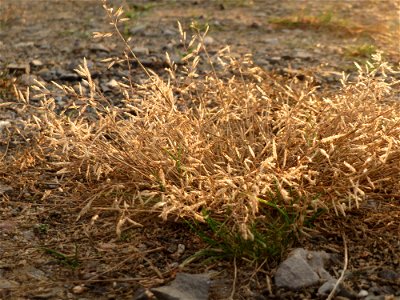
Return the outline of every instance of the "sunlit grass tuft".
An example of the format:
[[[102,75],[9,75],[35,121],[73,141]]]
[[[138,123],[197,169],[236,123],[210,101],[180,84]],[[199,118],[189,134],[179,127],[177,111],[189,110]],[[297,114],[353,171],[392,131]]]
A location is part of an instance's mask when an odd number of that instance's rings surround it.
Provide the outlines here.
[[[350,83],[343,78],[343,88],[334,95],[320,95],[312,82],[281,79],[268,74],[255,66],[248,55],[239,60],[230,55],[228,48],[220,50],[216,56],[210,56],[204,44],[204,34],[198,30],[190,40],[180,27],[181,41],[185,49],[184,65],[179,68],[171,61],[166,80],[141,64],[118,29],[122,11],[105,7],[116,31],[112,33],[96,33],[97,37],[119,36],[126,47],[123,59],[136,60],[148,80],[135,84],[130,77],[119,83],[123,99],[117,106],[99,92],[85,61],[77,71],[85,80],[86,91],[55,84],[72,102],[60,112],[50,91],[40,83],[34,88],[35,98],[42,104],[38,107],[30,104],[30,94],[19,92],[19,109],[26,117],[22,125],[31,135],[25,139],[27,147],[2,166],[16,184],[25,189],[36,189],[39,170],[50,173],[61,183],[63,196],[81,201],[81,211],[77,218],[89,217],[90,228],[95,227],[100,218],[110,218],[115,222],[116,234],[121,238],[126,228],[150,226],[140,218],[144,211],[165,220],[186,221],[214,249],[220,248],[227,257],[242,256],[253,260],[260,256],[279,255],[296,237],[307,233],[307,229],[322,211],[344,215],[370,197],[389,198],[400,190],[400,104],[392,101],[393,89],[397,83],[392,75],[398,72],[382,61],[379,53],[373,56],[375,62],[359,69],[358,81]],[[45,191],[41,197],[44,201],[54,191]],[[105,61],[112,65],[115,61],[111,58]]]

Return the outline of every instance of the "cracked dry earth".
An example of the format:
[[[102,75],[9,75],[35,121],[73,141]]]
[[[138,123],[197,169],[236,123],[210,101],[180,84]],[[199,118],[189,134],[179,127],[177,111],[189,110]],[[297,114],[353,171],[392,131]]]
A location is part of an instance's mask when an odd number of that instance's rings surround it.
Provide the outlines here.
[[[88,229],[88,220],[75,221],[82,205],[74,199],[64,199],[61,187],[45,170],[36,170],[40,185],[23,189],[17,188],[0,169],[0,299],[134,299],[138,288],[162,285],[172,280],[176,274],[176,266],[204,246],[200,240],[182,229],[178,224],[155,221],[144,213],[142,221],[153,225],[139,230],[132,230],[122,239],[116,239],[113,224],[100,222],[97,229]],[[255,63],[266,70],[289,78],[311,76],[325,89],[334,91],[338,87],[341,72],[346,71],[354,75],[353,61],[363,62],[367,57],[364,45],[372,49],[382,49],[390,63],[399,64],[399,4],[390,0],[330,1],[245,0],[209,1],[182,0],[178,1],[127,1],[111,1],[130,7],[131,19],[122,30],[125,34],[134,36],[132,45],[144,64],[157,72],[162,72],[166,65],[164,53],[169,50],[173,58],[179,61],[179,54],[173,48],[180,40],[175,21],[180,20],[185,27],[192,21],[210,25],[210,34],[206,42],[211,53],[228,44],[236,55],[252,53]],[[4,88],[6,70],[14,77],[18,86],[24,88],[36,79],[48,83],[52,81],[76,85],[81,78],[73,71],[85,56],[93,75],[105,94],[117,100],[118,96],[111,83],[126,75],[126,71],[117,66],[108,70],[100,60],[106,57],[120,54],[121,46],[118,42],[94,42],[91,38],[92,31],[108,31],[108,22],[99,1],[48,1],[0,0],[0,68]],[[335,297],[339,299],[400,299],[400,195],[393,194],[390,198],[369,199],[358,209],[344,217],[324,216],[319,219],[311,236],[293,245],[335,254],[336,259],[328,270],[337,279],[343,266],[344,238],[347,242],[349,264],[344,277],[344,285],[348,293]],[[238,264],[235,299],[318,299],[315,287],[295,292],[277,288],[272,281],[277,265],[264,266],[256,271],[242,262]],[[213,300],[229,298],[233,284],[233,265],[228,261],[206,266],[196,261],[183,270],[190,273],[214,272],[210,296]],[[339,30],[326,26],[288,26],[275,21],[298,14],[320,16],[327,12],[343,20],[347,29]],[[0,93],[0,121],[13,122],[18,116],[18,111],[3,109],[1,103],[16,101],[12,93]],[[0,150],[8,155],[19,148],[18,141],[10,143],[1,140]],[[57,105],[61,107],[70,100],[56,96]],[[49,199],[43,196],[46,190],[56,190]],[[144,75],[137,71],[137,81]]]

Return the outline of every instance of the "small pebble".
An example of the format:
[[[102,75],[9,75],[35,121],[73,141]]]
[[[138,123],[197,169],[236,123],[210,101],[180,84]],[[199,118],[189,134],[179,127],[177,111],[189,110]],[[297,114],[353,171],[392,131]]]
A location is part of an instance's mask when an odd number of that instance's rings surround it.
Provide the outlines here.
[[[38,67],[43,65],[42,61],[41,61],[37,59],[33,60],[32,59],[31,63],[33,66]]]
[[[178,247],[176,254],[177,256],[181,256],[185,251],[185,245],[183,244],[178,244],[178,245],[177,249]]]
[[[214,44],[214,42],[215,42],[213,38],[209,36],[206,36],[204,39],[204,43],[206,46]]]
[[[109,81],[106,85],[111,88],[115,88],[119,87],[119,86],[118,82],[114,79],[113,79]]]
[[[367,297],[369,293],[367,292],[369,291],[364,290],[360,290],[360,291],[357,296],[358,297],[360,298]]]
[[[165,28],[167,29],[165,29],[161,32],[163,32],[163,35],[170,36],[176,36],[178,35],[176,31],[171,29]]]
[[[142,56],[149,55],[150,51],[149,52],[149,48],[143,47],[135,47],[131,50],[137,55]]]
[[[87,289],[84,285],[78,285],[74,287],[73,286],[72,292],[75,294],[80,294],[84,293]]]
[[[138,26],[131,28],[129,31],[131,35],[145,35],[147,27],[146,25],[138,25]]]
[[[37,76],[36,75],[24,74],[20,76],[19,80],[21,83],[22,84],[26,86],[31,86],[36,84],[36,80],[38,80]]]

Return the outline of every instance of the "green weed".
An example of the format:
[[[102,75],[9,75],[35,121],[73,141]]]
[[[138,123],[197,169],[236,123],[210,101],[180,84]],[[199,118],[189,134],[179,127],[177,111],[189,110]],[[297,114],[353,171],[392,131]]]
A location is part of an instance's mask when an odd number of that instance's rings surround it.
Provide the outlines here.
[[[75,247],[75,252],[73,256],[68,256],[65,254],[50,248],[42,247],[42,250],[47,254],[51,256],[57,260],[57,262],[72,269],[76,269],[80,264],[80,262],[78,258],[77,247]]]
[[[295,203],[285,206],[278,203],[283,203],[280,195],[277,192],[274,196],[270,195],[272,200],[257,199],[260,204],[260,217],[249,226],[251,239],[244,239],[242,234],[233,230],[228,217],[224,221],[219,221],[212,217],[209,212],[203,210],[203,214],[206,224],[201,224],[198,222],[187,222],[191,230],[209,246],[194,255],[207,257],[211,260],[225,259],[242,258],[252,261],[259,261],[267,259],[275,259],[280,257],[296,240],[299,235],[298,226],[300,218],[304,217],[304,223],[299,225],[312,228],[316,220],[328,210],[320,208],[314,211],[310,208],[311,214],[305,214],[295,209]]]
[[[49,227],[49,225],[47,224],[40,223],[35,226],[35,230],[36,230],[38,234],[44,235],[48,233]]]
[[[334,15],[333,11],[328,10],[318,15],[314,15],[302,14],[289,16],[285,17],[272,18],[268,21],[271,23],[281,27],[294,28],[308,29],[323,30],[328,30],[334,32],[348,33],[352,33],[355,28],[349,21],[338,17]]]
[[[124,17],[130,20],[124,23],[121,32],[124,38],[128,39],[131,35],[129,31],[132,26],[136,23],[137,23],[139,19],[152,10],[156,5],[156,4],[151,3],[143,4],[139,4],[131,3],[133,4],[129,4],[124,13]]]
[[[269,215],[268,217],[256,220],[249,228],[252,239],[244,239],[241,232],[233,230],[228,217],[224,221],[219,221],[214,218],[207,212],[202,212],[206,223],[205,225],[195,222],[187,223],[194,233],[202,239],[209,247],[201,251],[201,255],[218,259],[223,259],[244,258],[253,261],[263,260],[266,258],[275,258],[281,255],[293,240],[292,226],[295,219],[292,214],[285,211],[277,205],[269,203],[272,209],[264,208],[264,216]]]
[[[146,3],[148,4],[131,4],[125,12],[125,17],[130,19],[132,20],[136,20],[142,16],[143,16],[144,13],[148,12],[153,9],[156,5],[151,3]]]
[[[175,167],[178,173],[179,174],[181,175],[183,170],[182,169],[182,160],[183,148],[180,146],[178,146],[178,148],[176,152],[174,153],[171,151],[167,149],[164,149],[164,150],[167,154],[175,163]]]
[[[365,58],[369,58],[374,54],[377,52],[377,48],[374,45],[370,44],[364,44],[360,45],[347,47],[345,52],[348,56],[355,57]]]

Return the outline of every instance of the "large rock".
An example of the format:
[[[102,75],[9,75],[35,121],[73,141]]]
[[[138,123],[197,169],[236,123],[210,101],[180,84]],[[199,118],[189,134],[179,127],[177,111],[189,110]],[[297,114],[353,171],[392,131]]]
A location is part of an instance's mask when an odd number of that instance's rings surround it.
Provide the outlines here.
[[[207,300],[209,295],[210,281],[210,277],[206,274],[196,274],[178,273],[174,281],[169,285],[151,289],[151,292],[155,295],[158,300]]]
[[[291,252],[288,258],[279,266],[275,276],[275,284],[279,287],[287,288],[293,290],[297,290],[324,282],[332,278],[330,274],[324,269],[326,263],[330,260],[330,255],[323,251],[308,251],[302,248],[298,248]]]

